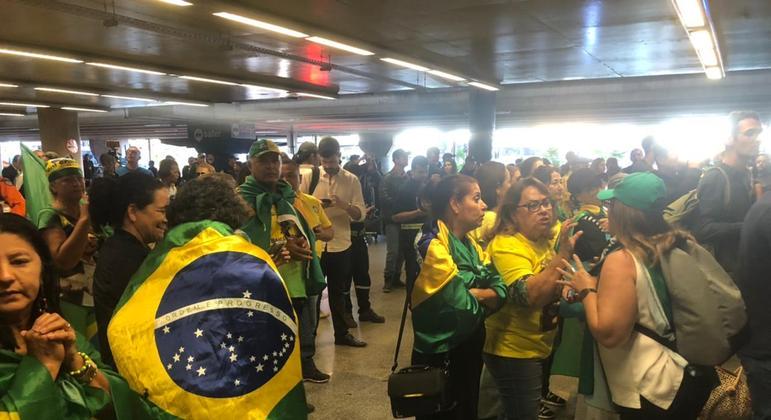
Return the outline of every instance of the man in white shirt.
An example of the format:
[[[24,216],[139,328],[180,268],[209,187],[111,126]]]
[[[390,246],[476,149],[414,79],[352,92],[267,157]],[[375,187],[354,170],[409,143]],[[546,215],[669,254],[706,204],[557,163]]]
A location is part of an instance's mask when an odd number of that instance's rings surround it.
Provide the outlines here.
[[[326,244],[321,260],[322,268],[327,278],[329,302],[333,323],[336,344],[354,347],[363,347],[367,344],[349,333],[346,321],[346,309],[345,305],[352,283],[351,245],[352,247],[350,225],[351,221],[363,221],[367,215],[360,184],[358,178],[340,167],[340,149],[338,141],[331,137],[325,137],[319,142],[318,151],[322,168],[319,178],[312,195],[321,200],[328,216],[332,223],[335,234],[334,238]],[[310,177],[303,176],[300,191],[309,191]]]

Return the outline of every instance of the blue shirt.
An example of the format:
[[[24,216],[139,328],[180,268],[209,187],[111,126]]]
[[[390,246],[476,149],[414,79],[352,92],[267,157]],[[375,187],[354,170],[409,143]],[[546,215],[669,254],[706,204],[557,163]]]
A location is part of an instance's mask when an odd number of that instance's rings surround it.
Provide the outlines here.
[[[153,173],[151,172],[147,169],[141,167],[137,167],[137,169],[133,170],[133,171],[126,167],[124,166],[120,166],[122,167],[117,168],[116,173],[118,176],[122,176],[132,172],[136,172],[148,175],[152,177],[154,177]]]

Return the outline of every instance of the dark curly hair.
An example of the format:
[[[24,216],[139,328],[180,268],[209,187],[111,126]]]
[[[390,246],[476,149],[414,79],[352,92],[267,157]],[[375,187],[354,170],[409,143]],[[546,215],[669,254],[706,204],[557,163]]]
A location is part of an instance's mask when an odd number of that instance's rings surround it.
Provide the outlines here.
[[[169,206],[167,212],[168,224],[170,229],[184,223],[205,220],[217,221],[225,224],[234,229],[240,228],[252,214],[250,207],[235,191],[236,184],[231,176],[221,173],[217,173],[200,176],[186,183],[179,189],[175,198]]]

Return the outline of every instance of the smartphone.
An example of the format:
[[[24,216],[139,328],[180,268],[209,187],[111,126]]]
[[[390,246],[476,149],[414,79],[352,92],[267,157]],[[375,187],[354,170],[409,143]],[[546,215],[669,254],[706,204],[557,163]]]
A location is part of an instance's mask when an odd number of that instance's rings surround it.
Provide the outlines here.
[[[274,240],[276,241],[271,241],[271,244],[268,251],[268,254],[272,256],[278,254],[281,250],[286,244],[286,240]]]
[[[332,204],[332,200],[328,198],[323,198],[320,200],[322,203],[324,208],[330,207]]]

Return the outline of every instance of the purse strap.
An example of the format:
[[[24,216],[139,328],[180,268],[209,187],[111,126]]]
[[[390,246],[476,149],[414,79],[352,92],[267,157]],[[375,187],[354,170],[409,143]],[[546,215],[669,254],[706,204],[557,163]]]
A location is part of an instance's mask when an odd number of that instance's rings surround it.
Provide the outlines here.
[[[410,298],[409,290],[405,290],[405,298],[403,310],[400,323],[400,327],[394,357],[393,366],[392,364],[391,372],[394,373],[398,367],[398,357],[402,340],[406,319],[407,312],[409,303],[409,296]]]

